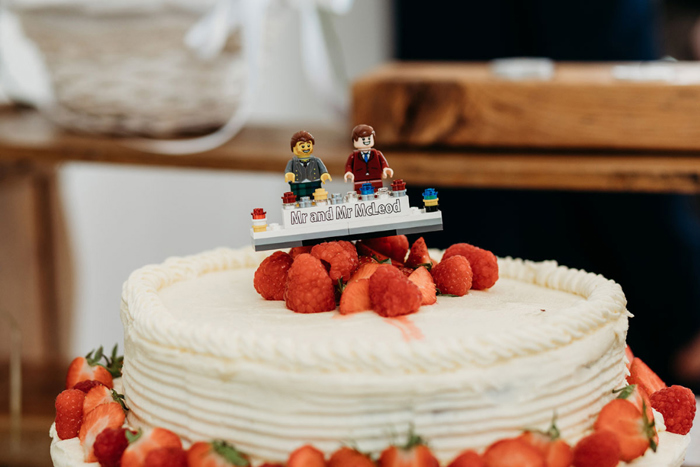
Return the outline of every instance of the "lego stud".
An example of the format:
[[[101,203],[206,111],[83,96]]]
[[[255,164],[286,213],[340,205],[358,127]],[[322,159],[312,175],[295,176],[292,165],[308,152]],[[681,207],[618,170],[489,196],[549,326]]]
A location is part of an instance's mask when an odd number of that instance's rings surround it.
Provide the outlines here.
[[[434,212],[438,211],[438,202],[439,198],[437,196],[438,192],[432,188],[427,188],[423,193],[423,200],[426,212]]]

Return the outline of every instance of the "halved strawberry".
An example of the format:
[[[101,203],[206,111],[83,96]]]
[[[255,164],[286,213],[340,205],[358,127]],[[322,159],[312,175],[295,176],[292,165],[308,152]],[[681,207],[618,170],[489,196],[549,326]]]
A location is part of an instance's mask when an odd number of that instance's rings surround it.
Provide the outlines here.
[[[573,453],[571,448],[564,440],[560,438],[560,432],[556,425],[556,419],[553,419],[550,428],[546,431],[528,430],[517,438],[521,439],[539,450],[544,457],[546,467],[569,467],[573,460]]]
[[[341,296],[339,308],[339,312],[344,315],[358,312],[372,310],[372,305],[369,294],[369,279],[361,279],[359,280],[348,283]]]
[[[627,379],[628,384],[636,384],[644,388],[649,396],[653,395],[657,391],[667,387],[665,383],[639,358],[635,357],[632,361],[630,368],[630,375]]]
[[[594,425],[595,431],[610,431],[617,437],[620,447],[620,460],[629,462],[643,455],[649,447],[656,451],[654,419],[650,419],[631,402],[623,399],[615,399],[604,406],[599,415]]]
[[[324,454],[321,451],[310,445],[304,445],[294,451],[290,454],[285,467],[326,467],[326,463]]]
[[[365,245],[375,251],[390,258],[394,261],[403,262],[409,249],[409,243],[407,237],[403,235],[392,236],[364,239],[358,242],[359,243]]]
[[[359,257],[367,257],[373,259],[379,263],[391,263],[391,258],[389,256],[382,254],[365,244],[360,241],[358,241],[355,245]]]
[[[83,410],[84,414],[87,414],[99,405],[113,402],[117,402],[113,399],[112,392],[113,390],[101,385],[92,388],[86,395],[83,404]]]
[[[216,467],[239,466],[244,467],[250,465],[248,456],[237,450],[233,445],[221,440],[217,440],[212,442],[198,442],[193,444],[187,452],[188,467]]]
[[[146,467],[145,460],[149,452],[155,449],[163,447],[183,447],[180,438],[172,432],[163,428],[141,429],[134,435],[129,432],[125,433],[129,441],[129,445],[124,452],[121,461],[121,467]]]
[[[344,446],[332,454],[328,462],[328,467],[375,467],[374,463],[368,455],[350,447]]]
[[[405,263],[407,267],[416,268],[422,266],[424,266],[429,269],[436,263],[430,258],[425,240],[421,237],[415,241],[411,247],[409,255]]]
[[[650,398],[645,389],[641,386],[632,384],[618,390],[613,391],[617,396],[617,398],[627,400],[634,404],[640,411],[640,412],[645,411],[648,420],[654,420]]]
[[[123,362],[123,356],[118,356],[118,348],[116,344],[112,349],[111,358],[103,353],[103,347],[99,347],[96,351],[92,351],[84,357],[77,357],[71,362],[66,379],[66,389],[71,389],[77,384],[83,381],[93,380],[101,383],[110,388],[113,388],[113,378],[121,376],[121,370]],[[106,363],[100,363],[104,359]]]
[[[625,349],[626,365],[627,369],[630,370],[631,366],[632,363],[635,357],[629,345],[627,345]]]
[[[488,467],[546,467],[545,460],[543,454],[536,448],[522,439],[516,438],[511,438],[498,441],[489,446],[483,455],[483,459]]]
[[[420,289],[422,296],[422,300],[421,305],[431,305],[437,302],[436,293],[436,286],[432,276],[428,270],[423,265],[414,270],[408,277],[409,281],[415,283]]]
[[[381,454],[378,463],[379,467],[438,467],[439,463],[423,440],[414,434],[410,432],[408,442],[403,446],[399,446],[393,445],[385,449]]]
[[[125,415],[121,405],[115,402],[106,404],[102,404],[96,407],[84,416],[83,423],[80,429],[79,437],[84,453],[84,462],[96,462],[97,458],[94,454],[93,446],[96,438],[102,431],[108,428],[120,428],[124,423]]]
[[[189,467],[186,452],[180,447],[162,447],[151,451],[148,453],[144,462],[147,467]]]
[[[618,467],[620,456],[620,448],[618,440],[614,433],[607,431],[597,431],[580,440],[576,445],[573,450],[574,459],[572,463],[573,467]]]
[[[382,264],[379,263],[373,260],[369,261],[361,264],[360,265],[350,279],[349,282],[357,281],[363,279],[368,279]]]

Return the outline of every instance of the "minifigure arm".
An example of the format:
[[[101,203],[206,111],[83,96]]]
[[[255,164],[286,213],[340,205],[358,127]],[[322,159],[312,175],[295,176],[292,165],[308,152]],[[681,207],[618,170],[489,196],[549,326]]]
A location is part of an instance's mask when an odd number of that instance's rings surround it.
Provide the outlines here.
[[[295,180],[295,176],[293,172],[288,172],[286,173],[285,174],[285,182],[294,182]]]
[[[321,181],[324,183],[328,183],[326,182],[332,181],[332,179],[330,175],[326,172],[321,175]]]
[[[354,173],[353,175],[354,162],[355,152],[351,153],[346,162],[345,168],[344,181],[347,182],[349,181],[354,182]]]
[[[290,182],[294,182],[295,180],[295,176],[293,172],[293,159],[289,160],[287,165],[285,169],[285,182],[289,183]]]
[[[322,183],[327,183],[328,181],[332,181],[332,179],[328,172],[326,167],[320,158],[316,158],[318,165],[319,170],[321,173],[320,180],[321,178]]]
[[[377,156],[380,162],[382,169],[382,178],[394,177],[393,176],[393,169],[390,168],[386,159],[382,153],[378,150],[376,150]]]

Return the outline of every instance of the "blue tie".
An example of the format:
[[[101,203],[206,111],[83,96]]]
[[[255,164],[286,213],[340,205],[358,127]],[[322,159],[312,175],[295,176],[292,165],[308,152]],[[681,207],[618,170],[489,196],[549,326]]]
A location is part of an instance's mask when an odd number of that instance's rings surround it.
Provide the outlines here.
[[[364,161],[368,163],[369,153],[365,153],[363,152]]]

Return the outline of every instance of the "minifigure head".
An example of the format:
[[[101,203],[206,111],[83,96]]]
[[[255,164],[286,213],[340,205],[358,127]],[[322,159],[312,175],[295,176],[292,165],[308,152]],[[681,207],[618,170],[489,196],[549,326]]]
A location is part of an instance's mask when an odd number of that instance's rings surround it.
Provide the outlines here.
[[[374,128],[370,126],[365,124],[361,124],[354,127],[352,135],[353,143],[354,147],[361,150],[365,149],[369,149],[374,147],[375,141],[375,133]]]
[[[309,132],[303,131],[299,131],[292,136],[290,144],[292,152],[298,157],[304,159],[309,158],[313,151],[313,147],[315,140],[313,136]]]

